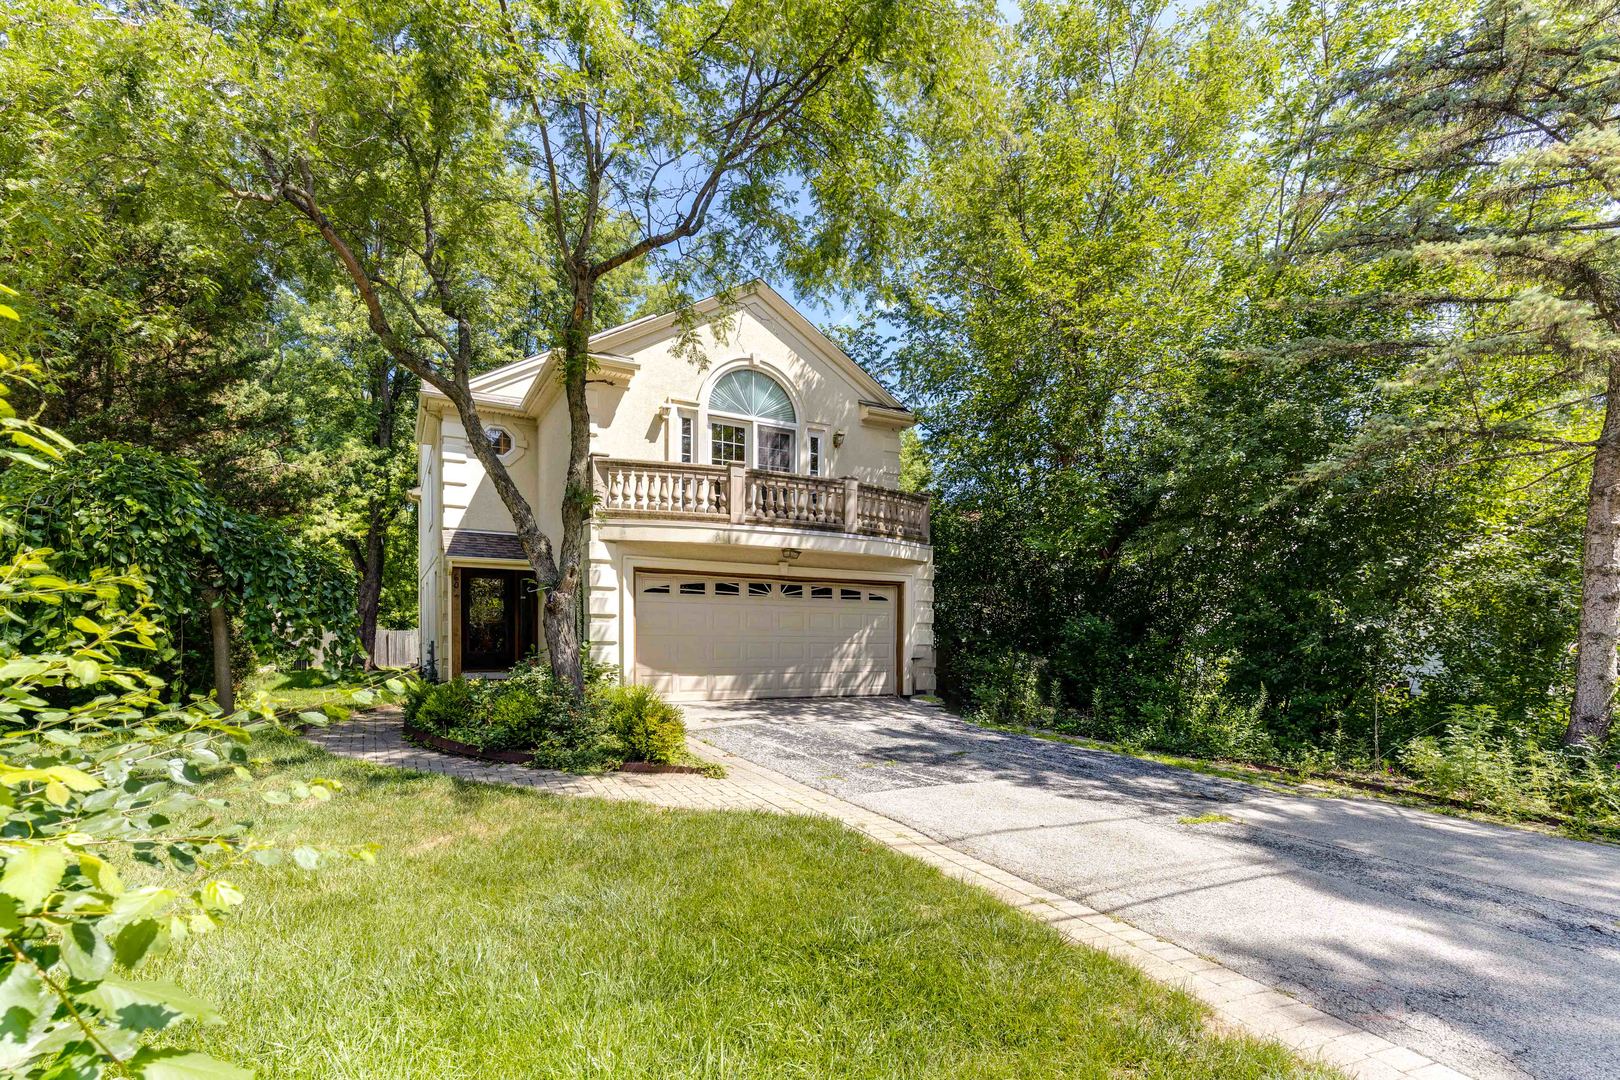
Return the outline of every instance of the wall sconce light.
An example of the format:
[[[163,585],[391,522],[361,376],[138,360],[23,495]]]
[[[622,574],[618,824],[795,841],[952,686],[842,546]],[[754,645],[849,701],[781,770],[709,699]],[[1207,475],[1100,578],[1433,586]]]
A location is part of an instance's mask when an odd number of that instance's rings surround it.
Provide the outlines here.
[[[782,561],[792,561],[798,559],[802,553],[800,549],[786,547],[781,550]]]
[[[835,448],[841,447],[845,438],[845,432],[842,430],[836,430],[832,437],[832,443]]]

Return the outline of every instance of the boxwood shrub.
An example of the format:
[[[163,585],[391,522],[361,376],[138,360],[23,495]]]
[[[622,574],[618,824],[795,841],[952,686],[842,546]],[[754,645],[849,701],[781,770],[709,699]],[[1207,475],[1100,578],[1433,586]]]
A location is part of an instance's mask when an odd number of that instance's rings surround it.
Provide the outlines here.
[[[686,747],[683,713],[648,686],[610,686],[598,695],[599,706],[605,715],[608,726],[620,744],[626,760],[663,764],[674,763]]]

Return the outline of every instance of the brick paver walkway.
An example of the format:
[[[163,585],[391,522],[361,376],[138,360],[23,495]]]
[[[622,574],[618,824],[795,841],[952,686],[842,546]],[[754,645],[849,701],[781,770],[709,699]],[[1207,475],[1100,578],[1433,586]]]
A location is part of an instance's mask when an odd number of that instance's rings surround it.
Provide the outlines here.
[[[948,875],[980,887],[1047,924],[1074,942],[1103,950],[1133,964],[1155,979],[1189,992],[1210,1005],[1217,1020],[1232,1029],[1279,1041],[1306,1056],[1316,1057],[1361,1080],[1468,1080],[1465,1074],[1371,1032],[1332,1017],[1273,988],[936,841],[917,830],[694,740],[693,752],[724,764],[729,775],[722,779],[673,774],[618,774],[584,777],[514,765],[479,762],[413,746],[404,740],[398,710],[379,710],[342,724],[310,732],[309,738],[331,752],[394,767],[444,774],[467,780],[528,787],[560,794],[636,800],[672,808],[757,810],[827,816],[937,868]]]

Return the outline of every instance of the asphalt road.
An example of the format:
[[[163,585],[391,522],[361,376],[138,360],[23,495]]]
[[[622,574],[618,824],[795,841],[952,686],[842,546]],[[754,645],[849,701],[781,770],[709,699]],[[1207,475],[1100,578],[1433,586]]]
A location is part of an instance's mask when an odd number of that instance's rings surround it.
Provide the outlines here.
[[[964,852],[1120,918],[1476,1077],[1620,1078],[1620,847],[1579,842],[1363,800],[1288,795],[1122,756],[976,728],[937,708],[896,699],[827,699],[689,706],[695,734],[718,747],[912,826]],[[1232,821],[1185,825],[1180,818],[1224,814]]]

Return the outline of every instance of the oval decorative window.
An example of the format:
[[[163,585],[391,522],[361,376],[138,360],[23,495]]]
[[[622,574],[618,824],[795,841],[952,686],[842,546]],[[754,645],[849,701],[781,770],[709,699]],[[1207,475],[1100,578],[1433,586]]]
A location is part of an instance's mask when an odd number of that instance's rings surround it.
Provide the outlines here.
[[[510,453],[513,447],[513,438],[506,429],[498,427],[490,427],[485,429],[486,436],[491,446],[498,456],[504,456]]]
[[[796,414],[788,394],[777,382],[765,374],[750,369],[741,369],[726,374],[715,384],[709,399],[709,409],[789,425],[796,423]]]

